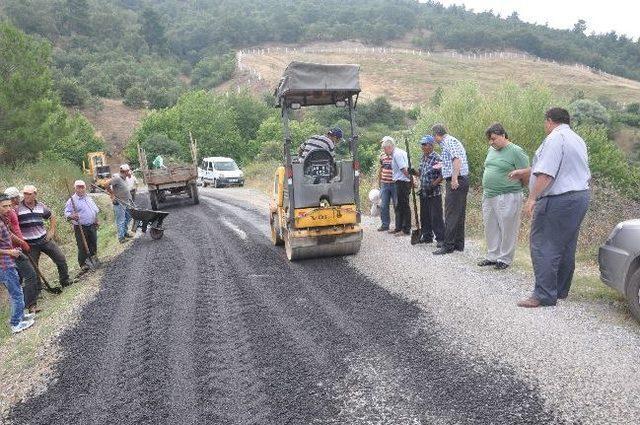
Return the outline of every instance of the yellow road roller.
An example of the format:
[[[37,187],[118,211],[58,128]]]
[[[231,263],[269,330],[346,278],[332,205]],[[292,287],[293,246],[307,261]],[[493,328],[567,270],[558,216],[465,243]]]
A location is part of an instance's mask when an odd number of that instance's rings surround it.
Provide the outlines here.
[[[359,251],[362,239],[362,230],[360,226],[359,183],[359,164],[357,160],[358,138],[355,126],[355,111],[360,90],[358,65],[321,64],[292,62],[287,67],[275,93],[277,105],[281,110],[284,137],[283,164],[276,169],[272,198],[270,204],[270,217],[271,237],[274,245],[284,245],[287,257],[291,261],[301,259],[355,254]],[[292,142],[289,126],[290,116],[298,110],[309,106],[323,106],[347,109],[349,118],[351,137],[344,143],[348,143],[348,154],[337,160],[333,149],[302,150],[292,153]],[[316,141],[324,136],[312,136]]]

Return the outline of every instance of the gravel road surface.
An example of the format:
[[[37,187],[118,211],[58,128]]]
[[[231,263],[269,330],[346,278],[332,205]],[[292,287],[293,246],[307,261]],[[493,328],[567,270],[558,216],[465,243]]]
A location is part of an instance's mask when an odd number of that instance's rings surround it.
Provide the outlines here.
[[[472,261],[475,251],[447,258],[434,258],[422,247],[410,247],[408,240],[374,232],[374,222],[367,222],[362,252],[354,257],[288,262],[282,249],[270,246],[264,196],[250,190],[203,189],[198,207],[179,201],[168,204],[165,237],[158,242],[145,237],[133,241],[129,249],[108,266],[97,298],[86,307],[77,326],[61,336],[62,357],[47,391],[13,408],[10,416],[14,423],[45,424],[314,424],[595,423],[636,423],[639,410],[638,334],[630,327],[605,322],[580,304],[568,302],[555,309],[525,313],[512,305],[527,287],[527,276],[475,270]]]

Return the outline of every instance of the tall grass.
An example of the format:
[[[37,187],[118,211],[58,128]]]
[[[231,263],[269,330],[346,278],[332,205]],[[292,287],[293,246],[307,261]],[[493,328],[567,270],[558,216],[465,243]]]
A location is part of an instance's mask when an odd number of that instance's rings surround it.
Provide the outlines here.
[[[452,135],[461,140],[467,150],[472,183],[477,185],[480,183],[488,147],[484,131],[494,121],[502,122],[508,133],[511,141],[522,147],[531,157],[545,137],[544,128],[544,112],[552,106],[566,107],[567,101],[554,95],[549,89],[541,85],[521,87],[513,83],[506,83],[491,92],[482,93],[477,83],[465,82],[444,91],[441,102],[439,106],[428,105],[423,108],[414,132],[416,140],[420,135],[429,134],[434,123],[444,123]],[[620,192],[632,198],[640,198],[640,168],[630,163],[622,152],[612,141],[608,140],[606,129],[595,125],[582,125],[574,128],[584,139],[590,152],[590,166],[593,174],[601,180],[610,182]]]

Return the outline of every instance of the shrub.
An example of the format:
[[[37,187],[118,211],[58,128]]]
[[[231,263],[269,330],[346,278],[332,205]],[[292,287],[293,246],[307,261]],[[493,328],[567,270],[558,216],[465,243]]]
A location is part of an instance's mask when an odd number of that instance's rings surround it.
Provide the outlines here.
[[[81,86],[77,80],[69,78],[63,78],[57,83],[57,87],[60,94],[62,104],[66,106],[75,106],[82,107],[86,103],[90,96],[89,90]]]
[[[145,92],[140,86],[136,85],[127,89],[123,103],[127,106],[134,108],[141,108],[144,106],[145,96]]]
[[[611,118],[605,107],[596,101],[587,99],[579,99],[568,106],[572,117],[572,123],[577,125],[584,124],[592,124],[610,126]]]

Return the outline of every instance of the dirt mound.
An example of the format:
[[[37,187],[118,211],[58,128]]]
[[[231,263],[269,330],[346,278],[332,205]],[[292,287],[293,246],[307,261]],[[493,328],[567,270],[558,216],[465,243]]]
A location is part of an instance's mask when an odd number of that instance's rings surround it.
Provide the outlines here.
[[[94,127],[97,135],[103,138],[106,144],[110,164],[112,165],[112,171],[116,171],[113,166],[123,163],[125,159],[122,152],[126,144],[136,128],[139,124],[146,111],[143,109],[135,109],[125,106],[121,100],[101,98],[103,105],[102,110],[97,111],[86,108],[80,111],[91,123]]]

